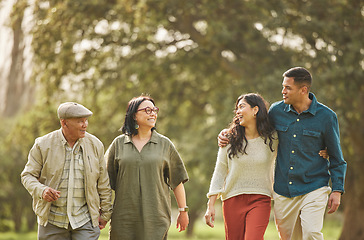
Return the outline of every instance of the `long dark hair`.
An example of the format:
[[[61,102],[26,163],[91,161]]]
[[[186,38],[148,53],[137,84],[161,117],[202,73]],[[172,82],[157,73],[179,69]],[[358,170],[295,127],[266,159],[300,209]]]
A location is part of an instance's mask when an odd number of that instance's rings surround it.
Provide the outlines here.
[[[137,122],[134,118],[135,115],[141,103],[145,101],[151,101],[154,105],[154,99],[149,96],[145,95],[140,95],[142,96],[132,98],[129,102],[128,105],[126,112],[125,119],[124,123],[121,129],[122,133],[130,136],[134,136],[138,134],[138,129],[136,129]],[[155,128],[151,129],[154,130]]]
[[[272,125],[270,124],[268,116],[268,103],[259,94],[253,93],[243,95],[239,96],[236,102],[235,107],[234,114],[238,110],[238,106],[239,102],[243,99],[252,107],[258,106],[259,109],[256,115],[257,127],[258,132],[260,136],[264,138],[264,142],[266,145],[269,140],[269,146],[271,151],[274,152],[273,145],[273,138],[274,129]],[[227,136],[229,140],[230,145],[229,152],[229,157],[230,159],[238,154],[239,152],[243,154],[247,154],[246,150],[248,143],[247,139],[245,135],[245,127],[240,125],[238,117],[235,115],[229,127]]]

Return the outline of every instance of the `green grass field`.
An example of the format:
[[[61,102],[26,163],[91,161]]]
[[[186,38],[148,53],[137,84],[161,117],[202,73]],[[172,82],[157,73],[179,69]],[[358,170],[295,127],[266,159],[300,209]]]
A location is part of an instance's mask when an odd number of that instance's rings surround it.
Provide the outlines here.
[[[187,238],[184,232],[179,233],[175,228],[175,223],[171,226],[168,239],[171,240],[220,240],[224,239],[224,229],[223,222],[216,222],[213,229],[204,224],[202,220],[196,223],[194,236],[191,238]],[[341,232],[342,226],[341,221],[333,218],[325,220],[324,225],[323,231],[325,240],[337,240]],[[37,232],[23,233],[6,232],[4,233],[0,233],[0,240],[37,240]],[[278,234],[273,221],[271,221],[268,226],[265,236],[265,240],[279,240]],[[104,229],[101,232],[100,240],[108,240],[108,226]]]

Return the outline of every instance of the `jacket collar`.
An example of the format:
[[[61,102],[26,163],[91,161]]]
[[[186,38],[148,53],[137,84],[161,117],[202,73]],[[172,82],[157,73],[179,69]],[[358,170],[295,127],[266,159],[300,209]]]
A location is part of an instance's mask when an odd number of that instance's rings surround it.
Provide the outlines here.
[[[62,144],[62,146],[67,146],[67,141],[63,134],[62,129],[61,127],[58,132],[58,135]],[[81,146],[82,147],[84,140],[83,142],[83,138],[79,138],[76,142],[74,146],[74,148],[77,152]]]

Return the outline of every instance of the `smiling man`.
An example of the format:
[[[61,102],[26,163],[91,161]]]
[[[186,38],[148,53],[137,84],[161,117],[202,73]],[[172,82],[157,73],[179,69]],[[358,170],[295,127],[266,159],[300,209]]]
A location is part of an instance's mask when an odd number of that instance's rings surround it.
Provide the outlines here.
[[[104,146],[98,138],[86,132],[88,125],[88,119],[93,113],[81,104],[71,102],[61,103],[58,109],[58,116],[60,120],[61,129],[52,132],[36,139],[34,144],[28,155],[28,161],[21,175],[21,181],[33,198],[33,209],[38,218],[38,239],[45,239],[49,240],[58,239],[82,240],[99,238],[100,230],[104,228],[111,215],[111,189],[104,159]]]
[[[276,163],[274,187],[274,204],[275,220],[282,240],[316,239],[324,239],[321,232],[326,205],[329,209],[328,213],[334,213],[340,205],[341,195],[344,191],[344,183],[346,171],[346,165],[340,145],[339,128],[337,114],[326,106],[318,102],[314,94],[310,92],[312,77],[308,70],[302,67],[288,69],[283,75],[282,91],[283,101],[272,104],[269,113],[270,119],[278,134],[279,143]],[[317,154],[320,150],[326,148],[329,156],[328,160],[321,157]],[[328,187],[331,180],[332,188]]]

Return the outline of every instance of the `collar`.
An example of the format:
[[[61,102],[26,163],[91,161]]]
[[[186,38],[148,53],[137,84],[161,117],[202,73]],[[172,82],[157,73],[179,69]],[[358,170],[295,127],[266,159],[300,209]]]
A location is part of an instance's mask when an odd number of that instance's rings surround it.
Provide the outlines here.
[[[74,150],[75,148],[76,152],[78,152],[83,142],[83,139],[81,138],[79,138],[76,142],[73,148]],[[61,140],[62,146],[68,146],[67,140],[65,138],[62,131],[62,127],[59,131]]]
[[[156,145],[159,141],[158,132],[157,134],[156,130],[152,130],[152,134],[151,137],[148,142],[156,143]],[[127,143],[132,143],[132,136],[128,135],[125,135],[124,141],[125,145]]]
[[[318,103],[316,98],[314,94],[310,92],[309,95],[309,97],[312,101],[309,108],[301,113],[309,113],[313,115],[315,115],[317,111],[317,107]],[[285,112],[293,112],[297,113],[295,109],[294,109],[292,105],[287,105],[287,103],[284,109]]]

